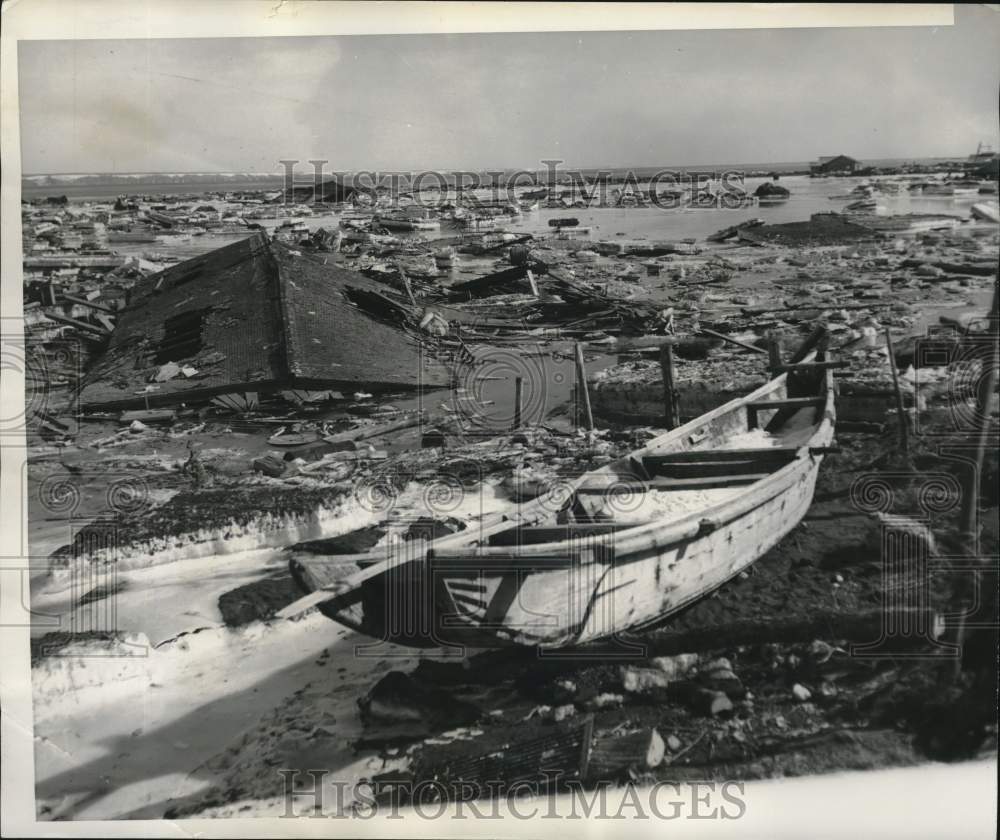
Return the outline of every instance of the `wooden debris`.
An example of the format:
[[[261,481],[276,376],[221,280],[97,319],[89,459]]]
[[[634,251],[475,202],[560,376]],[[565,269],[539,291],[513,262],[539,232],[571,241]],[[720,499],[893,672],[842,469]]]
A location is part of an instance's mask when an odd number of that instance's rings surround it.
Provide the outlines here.
[[[615,778],[634,768],[641,771],[655,769],[662,763],[665,755],[665,742],[656,729],[652,728],[624,735],[598,737],[591,748],[588,765],[588,779],[595,781]]]

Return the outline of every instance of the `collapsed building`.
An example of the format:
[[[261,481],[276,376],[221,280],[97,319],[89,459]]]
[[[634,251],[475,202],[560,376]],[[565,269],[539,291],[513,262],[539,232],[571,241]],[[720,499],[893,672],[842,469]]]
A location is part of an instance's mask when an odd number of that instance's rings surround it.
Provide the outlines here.
[[[304,254],[259,232],[246,239],[175,265],[136,284],[128,307],[121,312],[107,348],[85,377],[79,399],[82,410],[105,411],[196,403],[224,394],[265,395],[288,389],[391,391],[449,386],[449,369],[430,352],[425,340],[358,308],[353,299],[380,290],[379,283],[330,263],[320,255]]]

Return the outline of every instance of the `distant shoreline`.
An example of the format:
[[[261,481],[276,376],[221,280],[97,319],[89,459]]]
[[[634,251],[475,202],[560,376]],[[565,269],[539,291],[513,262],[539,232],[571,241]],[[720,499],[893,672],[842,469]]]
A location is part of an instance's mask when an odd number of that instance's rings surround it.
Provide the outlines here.
[[[32,173],[22,175],[22,187],[45,188],[60,186],[96,186],[127,185],[137,183],[152,185],[202,185],[206,183],[283,183],[283,172],[270,173],[236,172],[218,172]],[[586,175],[602,172],[617,174],[631,171],[638,175],[660,171],[697,172],[750,171],[774,171],[782,174],[809,173],[810,161],[780,162],[641,165],[629,166],[585,167],[560,164],[557,170],[564,173],[579,172]],[[864,165],[880,168],[907,165],[932,165],[944,162],[965,162],[965,156],[949,157],[899,158],[863,160]],[[545,174],[545,168],[519,170],[512,167],[478,169],[474,170],[457,167],[405,170],[377,170],[386,174],[428,171],[438,171],[443,173],[472,172],[483,174],[494,172],[512,173],[522,171]],[[363,170],[337,170],[330,168],[327,176],[352,174]],[[296,168],[299,178],[312,172],[307,162]]]

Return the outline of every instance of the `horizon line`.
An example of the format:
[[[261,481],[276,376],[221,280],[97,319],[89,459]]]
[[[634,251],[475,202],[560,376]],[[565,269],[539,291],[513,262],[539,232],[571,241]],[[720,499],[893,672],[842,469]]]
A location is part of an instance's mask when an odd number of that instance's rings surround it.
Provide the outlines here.
[[[278,170],[272,172],[244,169],[196,170],[165,169],[161,170],[96,171],[22,172],[20,178],[37,177],[51,177],[75,175],[125,176],[132,175],[210,175],[241,174],[283,177],[285,172]],[[533,171],[545,172],[545,166],[533,169],[510,166],[504,167],[492,166],[475,169],[458,167],[434,167],[395,169],[384,168],[368,169],[339,169],[329,170],[331,174],[373,171],[389,173],[424,172],[450,172]],[[631,169],[718,167],[722,163],[693,163],[666,165],[660,164],[633,164],[589,166],[583,165],[567,165],[562,161],[559,168],[575,171],[582,170],[586,171],[608,169],[614,170]],[[954,155],[912,156],[867,158],[874,161],[966,160],[967,154]],[[758,167],[808,164],[815,161],[803,160],[788,160],[784,161],[761,161],[727,165],[753,166]],[[863,163],[867,159],[856,159]]]

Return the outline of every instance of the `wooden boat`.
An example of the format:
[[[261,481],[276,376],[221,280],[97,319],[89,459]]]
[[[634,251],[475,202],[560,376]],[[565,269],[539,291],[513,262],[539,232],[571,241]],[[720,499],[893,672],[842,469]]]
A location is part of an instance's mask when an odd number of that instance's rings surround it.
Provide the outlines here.
[[[487,517],[466,530],[434,540],[398,542],[375,553],[334,557],[294,557],[290,562],[291,575],[308,595],[278,615],[291,616],[315,604],[327,617],[372,637],[415,646],[467,645],[477,647],[516,645],[562,648],[650,626],[706,595],[750,566],[798,524],[811,504],[819,467],[833,436],[835,416],[831,363],[810,363],[811,356],[748,395],[721,406],[651,441],[649,445],[600,469],[562,482],[510,514]],[[747,447],[739,438],[766,437],[769,446]]]

